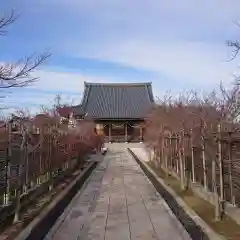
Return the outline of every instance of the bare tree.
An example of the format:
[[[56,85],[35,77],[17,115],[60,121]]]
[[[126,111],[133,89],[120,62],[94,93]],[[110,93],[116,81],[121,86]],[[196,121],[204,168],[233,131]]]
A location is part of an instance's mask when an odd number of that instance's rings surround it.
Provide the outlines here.
[[[240,42],[236,40],[237,41],[227,41],[227,45],[232,48],[232,55],[229,61],[233,60],[238,54],[240,50]]]
[[[220,209],[219,197],[216,186],[217,182],[220,181],[221,189],[223,189],[223,176],[222,172],[223,166],[221,157],[218,153],[219,158],[215,160],[216,151],[215,146],[217,146],[211,126],[217,126],[228,118],[227,117],[231,118],[237,116],[235,109],[237,92],[235,88],[228,91],[221,85],[219,92],[213,91],[205,96],[201,96],[195,91],[184,92],[175,97],[165,95],[160,105],[156,107],[149,117],[148,121],[147,138],[148,144],[153,147],[157,147],[161,153],[160,155],[165,163],[163,166],[165,171],[170,172],[174,175],[177,174],[180,181],[182,190],[186,189],[189,185],[189,181],[196,182],[196,177],[202,181],[206,190],[208,190],[209,167],[210,163],[207,159],[212,159],[213,168],[212,179],[216,202],[216,219],[220,219]],[[220,180],[217,179],[216,170],[218,167],[220,170]],[[159,141],[158,136],[160,133],[160,144],[156,145],[155,142]],[[162,129],[168,130],[165,134]],[[223,193],[220,198],[223,199]]]
[[[31,75],[32,72],[43,63],[50,57],[50,53],[46,51],[40,55],[34,54],[31,55],[18,60],[17,62],[13,63],[0,63],[0,89],[7,89],[15,87],[24,87],[36,81],[38,78]],[[9,14],[0,18],[0,34],[1,36],[5,36],[7,32],[7,28],[17,20],[18,16],[13,10]]]
[[[231,61],[236,58],[236,57],[238,54],[240,50],[240,42],[237,40],[228,40],[227,43],[227,47],[228,45],[231,49],[232,47],[232,56],[229,61]],[[240,26],[239,22],[234,21],[234,24],[238,27],[240,27]]]
[[[6,28],[11,24],[16,21],[17,17],[18,19],[18,14],[17,16],[13,10],[12,10],[8,16],[4,16],[0,18],[0,35],[6,35],[7,31]]]
[[[238,84],[237,83],[238,80],[236,80],[234,85],[233,86],[230,90],[226,89],[222,83],[220,85],[220,89],[222,101],[221,118],[232,122],[237,120],[240,114],[240,98],[239,100],[240,85]]]

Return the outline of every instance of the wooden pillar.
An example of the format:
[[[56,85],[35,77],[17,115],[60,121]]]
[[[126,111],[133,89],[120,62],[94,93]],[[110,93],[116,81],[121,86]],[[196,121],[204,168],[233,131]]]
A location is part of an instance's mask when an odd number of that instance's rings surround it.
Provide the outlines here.
[[[128,141],[128,125],[129,124],[125,123],[125,143],[129,142]]]
[[[109,142],[111,142],[111,127],[112,127],[110,123],[109,125]]]

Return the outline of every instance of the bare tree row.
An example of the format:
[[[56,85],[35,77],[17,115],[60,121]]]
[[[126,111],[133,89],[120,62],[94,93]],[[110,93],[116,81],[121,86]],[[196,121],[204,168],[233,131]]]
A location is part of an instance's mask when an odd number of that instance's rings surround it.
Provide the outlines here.
[[[164,169],[167,173],[178,177],[183,191],[193,183],[200,183],[206,191],[210,191],[215,195],[216,219],[221,219],[224,213],[224,202],[228,201],[234,204],[240,203],[240,163],[239,155],[240,151],[240,129],[238,124],[239,110],[239,85],[235,83],[230,90],[226,90],[221,83],[219,91],[213,91],[209,94],[203,97],[199,97],[197,93],[193,91],[183,94],[177,99],[167,95],[162,99],[161,104],[156,106],[151,113],[146,121],[146,141],[148,145],[155,153],[155,158],[154,160],[156,167]]]
[[[48,184],[49,190],[52,190],[54,182],[53,180],[65,174],[66,171],[75,171],[83,162],[83,157],[94,149],[100,150],[102,145],[102,139],[95,133],[94,124],[89,120],[84,120],[77,122],[75,128],[71,128],[67,122],[62,122],[61,117],[57,114],[52,114],[58,112],[55,110],[43,113],[30,118],[22,113],[22,116],[15,116],[9,121],[1,125],[0,132],[0,199],[4,205],[14,204],[15,208],[15,221],[19,221],[19,212],[21,208],[21,198],[43,183]]]

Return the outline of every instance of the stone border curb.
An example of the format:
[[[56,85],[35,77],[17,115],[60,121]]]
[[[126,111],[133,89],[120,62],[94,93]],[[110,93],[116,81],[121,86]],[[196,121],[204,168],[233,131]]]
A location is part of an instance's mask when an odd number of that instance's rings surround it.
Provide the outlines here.
[[[36,240],[36,237],[34,237],[37,233],[37,232],[41,233],[41,237],[37,239],[43,239],[42,236],[45,236],[52,226],[47,226],[48,229],[45,228],[43,232],[41,229],[41,225],[45,224],[48,225],[47,220],[48,219],[52,217],[53,218],[57,218],[55,219],[50,219],[53,221],[53,225],[57,219],[61,213],[58,208],[61,204],[65,205],[64,200],[67,201],[65,200],[69,199],[70,202],[74,197],[75,194],[72,191],[74,192],[75,188],[79,186],[80,184],[80,187],[84,186],[85,181],[91,176],[91,174],[98,164],[99,163],[95,161],[90,163],[88,167],[81,172],[73,181],[72,183],[71,183],[47,206],[44,209],[27,227],[22,230],[14,240],[21,240],[32,239]],[[73,193],[74,194],[70,200],[68,197],[70,197],[67,195],[72,195]]]
[[[166,185],[162,178],[161,178],[143,161],[130,150],[132,149],[128,149],[128,150],[132,156],[137,162],[140,166],[146,175],[147,175],[145,171],[147,170],[170,195],[175,199],[178,204],[186,213],[202,230],[209,238],[211,240],[227,240],[225,237],[217,233],[208,225],[187,205],[176,193],[173,189]]]

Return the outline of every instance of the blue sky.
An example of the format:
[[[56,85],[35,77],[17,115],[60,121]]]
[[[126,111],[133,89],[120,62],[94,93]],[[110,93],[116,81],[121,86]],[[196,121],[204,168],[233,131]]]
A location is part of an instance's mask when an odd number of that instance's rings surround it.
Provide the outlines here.
[[[226,45],[226,40],[233,39],[240,39],[240,29],[232,21],[240,21],[240,2],[236,0],[203,0],[199,1],[189,0],[180,1],[176,0],[130,0],[43,0],[39,1],[25,0],[9,0],[1,2],[0,9],[0,14],[4,14],[13,8],[20,14],[20,18],[9,29],[8,35],[0,38],[0,62],[5,63],[16,60],[35,51],[40,53],[46,49],[51,49],[52,57],[40,68],[35,71],[34,75],[40,77],[39,81],[32,86],[24,89],[14,89],[6,93],[6,98],[0,101],[1,106],[8,106],[12,109],[27,107],[36,110],[41,104],[50,105],[57,93],[62,94],[64,100],[80,104],[84,81],[99,82],[152,82],[155,96],[162,96],[166,90],[177,92],[194,88],[199,90],[209,90],[222,81],[226,84],[230,84],[233,79],[232,74],[238,74],[238,60],[228,63],[231,51]]]

